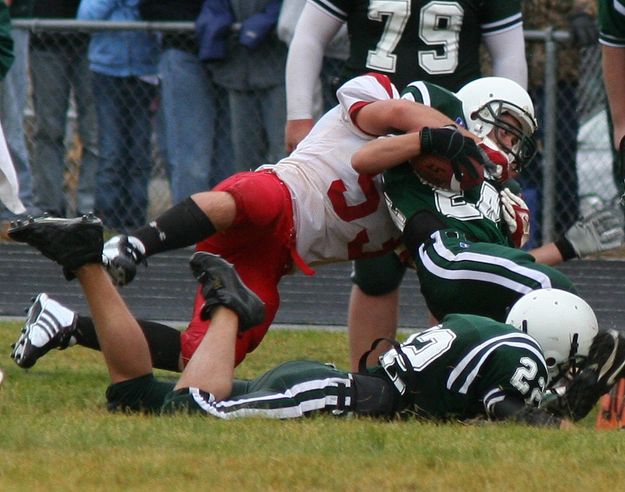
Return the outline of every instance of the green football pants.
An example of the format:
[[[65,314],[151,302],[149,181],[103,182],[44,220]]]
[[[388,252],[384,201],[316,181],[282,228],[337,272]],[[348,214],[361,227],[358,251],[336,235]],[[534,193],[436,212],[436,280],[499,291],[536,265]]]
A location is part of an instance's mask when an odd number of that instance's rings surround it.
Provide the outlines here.
[[[443,230],[433,233],[430,239],[420,246],[416,260],[421,290],[430,311],[439,320],[449,313],[460,313],[486,316],[501,322],[505,322],[508,310],[520,297],[533,290],[544,288],[555,288],[577,293],[571,281],[564,275],[553,267],[537,263],[531,255],[522,250],[496,244],[468,241],[463,233],[453,230]]]

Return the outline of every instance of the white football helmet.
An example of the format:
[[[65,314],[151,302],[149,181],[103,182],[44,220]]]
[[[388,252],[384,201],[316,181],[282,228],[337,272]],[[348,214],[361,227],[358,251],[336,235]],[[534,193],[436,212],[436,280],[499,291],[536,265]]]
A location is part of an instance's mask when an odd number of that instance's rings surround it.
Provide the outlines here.
[[[484,77],[475,80],[462,87],[456,94],[463,104],[463,109],[469,130],[473,133],[482,138],[489,136],[506,152],[510,154],[518,170],[532,159],[536,152],[536,144],[532,136],[537,128],[533,103],[526,90],[512,80],[501,77]],[[497,130],[491,134],[493,129],[498,129],[512,134],[516,141],[512,147],[505,145],[497,136]],[[520,123],[521,129],[501,118],[505,113],[514,117]]]
[[[548,288],[533,291],[520,298],[512,307],[505,322],[528,334],[538,341],[543,351],[551,380],[555,382],[570,368],[572,368],[587,357],[593,339],[598,332],[597,320],[592,309],[583,299],[569,292],[557,289]]]

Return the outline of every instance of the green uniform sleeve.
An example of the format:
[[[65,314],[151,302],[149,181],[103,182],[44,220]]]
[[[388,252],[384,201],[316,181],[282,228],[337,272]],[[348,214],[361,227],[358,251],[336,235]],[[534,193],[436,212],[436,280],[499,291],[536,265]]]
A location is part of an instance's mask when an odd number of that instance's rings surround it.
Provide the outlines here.
[[[625,0],[599,0],[598,5],[598,14],[600,30],[600,41],[603,45],[618,47],[625,47]]]

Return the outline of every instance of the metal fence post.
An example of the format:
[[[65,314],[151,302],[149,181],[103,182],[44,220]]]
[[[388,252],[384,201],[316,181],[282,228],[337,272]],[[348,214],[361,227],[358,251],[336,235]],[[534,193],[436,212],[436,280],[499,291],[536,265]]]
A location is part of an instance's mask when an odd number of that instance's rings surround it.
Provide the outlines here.
[[[554,195],[555,191],[556,139],[556,122],[557,80],[558,60],[557,55],[558,47],[553,35],[553,28],[547,28],[545,32],[545,49],[544,112],[543,119],[544,129],[543,170],[542,205],[542,240],[543,244],[549,243],[554,239],[555,205]]]

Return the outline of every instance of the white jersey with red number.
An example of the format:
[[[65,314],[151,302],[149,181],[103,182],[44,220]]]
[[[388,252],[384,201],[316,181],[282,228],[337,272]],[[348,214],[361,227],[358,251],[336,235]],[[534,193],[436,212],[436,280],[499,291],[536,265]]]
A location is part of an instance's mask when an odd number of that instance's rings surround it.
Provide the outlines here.
[[[382,192],[381,176],[360,175],[351,167],[351,157],[362,145],[377,137],[363,133],[353,124],[351,115],[368,102],[399,98],[397,90],[385,75],[365,75],[351,80],[340,88],[337,93],[339,105],[324,115],[291,155],[270,166],[262,166],[261,170],[271,168],[289,188],[293,199],[297,252],[308,264],[355,259],[379,254],[393,249],[400,234],[390,218]]]

